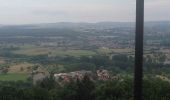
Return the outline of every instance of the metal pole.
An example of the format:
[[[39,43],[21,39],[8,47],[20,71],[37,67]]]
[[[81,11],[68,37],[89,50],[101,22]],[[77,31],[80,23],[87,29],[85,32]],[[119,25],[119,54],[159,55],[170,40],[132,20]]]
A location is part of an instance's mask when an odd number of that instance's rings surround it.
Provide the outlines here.
[[[134,85],[134,100],[142,100],[142,90],[143,86],[142,88],[143,78],[143,41],[144,25],[144,0],[136,0],[136,35],[135,42],[136,40],[135,47],[135,70]]]

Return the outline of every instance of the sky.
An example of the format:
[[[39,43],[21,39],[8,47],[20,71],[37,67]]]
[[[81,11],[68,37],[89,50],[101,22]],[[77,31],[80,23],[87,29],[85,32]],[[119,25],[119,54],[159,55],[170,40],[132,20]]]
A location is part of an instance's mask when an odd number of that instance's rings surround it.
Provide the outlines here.
[[[42,23],[46,23],[67,22],[100,22],[104,21],[121,22],[130,22],[135,21],[135,1],[137,0],[0,0],[0,24],[27,24]],[[145,20],[148,21],[153,21],[170,20],[170,12],[168,11],[170,8],[170,0],[145,0]]]

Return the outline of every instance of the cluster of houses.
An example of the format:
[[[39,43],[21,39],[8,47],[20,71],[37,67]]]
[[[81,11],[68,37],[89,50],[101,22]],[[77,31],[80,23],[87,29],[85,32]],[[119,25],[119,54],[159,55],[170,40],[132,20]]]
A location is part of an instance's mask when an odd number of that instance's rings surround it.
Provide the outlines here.
[[[83,76],[87,76],[92,80],[99,80],[103,81],[112,80],[120,80],[121,78],[120,76],[116,75],[111,75],[108,70],[97,70],[96,73],[91,72],[93,71],[87,71],[83,70],[81,71],[77,71],[68,73],[64,73],[54,74],[54,77],[57,82],[62,83],[68,82],[72,81],[81,80],[85,77]]]
[[[97,70],[98,81],[99,80],[104,80],[102,81],[110,80],[110,76],[111,77],[108,71],[109,70]]]
[[[88,71],[84,70],[71,72],[67,73],[62,73],[54,74],[54,77],[55,81],[61,85],[65,83],[68,83],[72,81],[82,80],[85,76],[87,76],[91,79],[90,80],[94,81],[97,80],[101,81],[114,80],[120,80],[122,79],[121,76],[117,75],[111,75],[109,71],[108,70],[104,70],[103,69],[99,70],[95,71],[97,72]],[[46,79],[44,78],[49,77],[49,73],[45,72],[41,70],[35,70],[37,71],[33,71],[31,74],[33,82],[33,84],[37,85],[35,84],[38,82],[43,81],[43,79]]]
[[[94,79],[94,73],[93,75],[92,71],[87,71],[83,70],[81,71],[77,71],[68,73],[64,73],[54,74],[54,76],[55,80],[59,83],[64,83],[72,81],[81,80],[85,77],[83,76],[87,76],[86,75],[92,80]]]

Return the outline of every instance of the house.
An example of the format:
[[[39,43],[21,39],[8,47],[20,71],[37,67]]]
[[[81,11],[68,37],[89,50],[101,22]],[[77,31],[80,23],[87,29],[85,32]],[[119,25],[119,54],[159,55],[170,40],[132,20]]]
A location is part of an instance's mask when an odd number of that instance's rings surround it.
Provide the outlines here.
[[[62,85],[63,83],[67,83],[71,81],[81,80],[86,76],[88,76],[92,81],[97,80],[105,81],[110,80],[118,80],[122,79],[120,75],[111,75],[108,70],[99,69],[101,70],[97,70],[96,73],[94,73],[91,71],[81,70],[83,71],[77,71],[66,73],[62,73],[54,74],[54,77],[56,81],[57,82]]]
[[[87,75],[91,78],[89,79],[94,79],[92,78],[93,74],[91,71],[87,71],[83,70],[81,71],[77,71],[68,73],[64,73],[54,74],[54,77],[57,82],[62,83],[70,82],[71,80],[76,81],[77,79],[82,80],[86,74]]]
[[[110,75],[108,70],[97,70],[97,74],[98,80],[104,80],[102,81],[110,80]]]

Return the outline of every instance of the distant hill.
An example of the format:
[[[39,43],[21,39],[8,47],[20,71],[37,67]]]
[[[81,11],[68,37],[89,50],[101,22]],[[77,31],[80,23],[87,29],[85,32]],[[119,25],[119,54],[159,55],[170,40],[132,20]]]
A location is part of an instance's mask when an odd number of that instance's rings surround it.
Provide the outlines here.
[[[33,24],[17,25],[0,25],[0,29],[10,29],[8,28],[13,29],[40,29],[45,28],[43,29],[55,28],[59,28],[61,29],[66,28],[70,29],[79,28],[77,29],[82,28],[96,28],[100,29],[107,28],[116,28],[120,27],[118,28],[125,27],[135,27],[135,22],[105,22],[91,23],[79,22],[81,23],[65,22],[59,22],[57,23],[47,23],[37,24]],[[145,22],[145,27],[170,27],[170,21],[151,21],[149,22]]]
[[[106,28],[121,27],[125,27],[134,26],[134,23],[130,22],[106,22],[90,23],[82,23],[84,22],[79,23],[65,22],[61,22],[57,23],[49,23],[35,24],[19,25],[5,25],[1,28],[18,28],[16,29],[21,28],[35,28],[33,29],[38,28]]]

